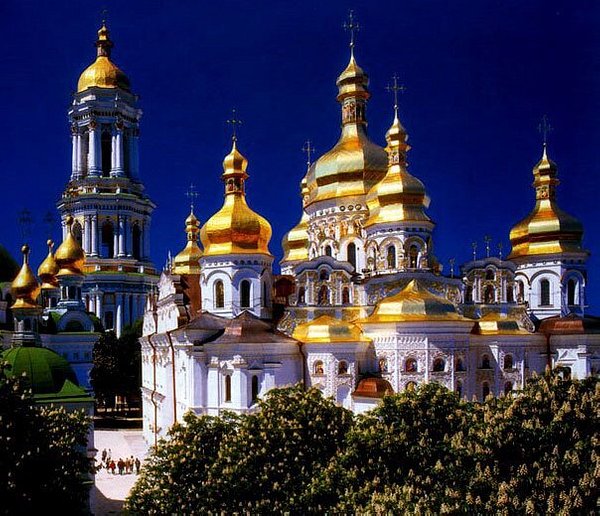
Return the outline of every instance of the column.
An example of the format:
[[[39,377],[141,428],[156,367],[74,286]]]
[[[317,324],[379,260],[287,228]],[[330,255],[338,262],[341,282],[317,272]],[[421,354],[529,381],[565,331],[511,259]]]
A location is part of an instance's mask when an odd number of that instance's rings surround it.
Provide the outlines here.
[[[101,292],[97,292],[96,295],[96,300],[95,304],[96,312],[95,312],[97,317],[102,320],[102,315],[103,315],[102,311],[102,307],[103,295]]]
[[[92,293],[88,294],[90,295],[86,295],[87,303],[86,302],[87,307],[87,311],[94,314],[96,313],[96,295]]]
[[[132,219],[129,215],[126,219],[125,247],[127,257],[132,257],[133,245],[133,226]]]
[[[116,317],[115,326],[117,338],[121,336],[123,327],[123,294],[115,294],[116,302]]]
[[[98,218],[97,214],[93,214],[91,217],[91,256],[98,256]]]
[[[72,169],[71,180],[79,179],[78,160],[78,148],[79,144],[78,137],[78,128],[76,124],[72,124],[71,128],[72,140]]]
[[[111,174],[110,172],[111,177],[115,177],[116,175],[116,158],[117,150],[116,131],[113,131],[112,135],[111,136]]]
[[[89,123],[89,131],[88,129],[89,138],[88,161],[88,171],[90,176],[99,177],[101,172],[100,168],[101,150],[101,140],[99,128],[95,121]]]
[[[123,132],[122,128],[117,128],[116,135],[115,160],[115,175],[118,177],[124,177],[123,158],[124,151],[123,144]]]
[[[85,254],[91,254],[91,221],[89,215],[84,215],[83,239],[83,246]]]
[[[125,241],[126,223],[125,216],[119,216],[118,221],[118,256],[121,257],[125,256],[126,251],[125,246]]]

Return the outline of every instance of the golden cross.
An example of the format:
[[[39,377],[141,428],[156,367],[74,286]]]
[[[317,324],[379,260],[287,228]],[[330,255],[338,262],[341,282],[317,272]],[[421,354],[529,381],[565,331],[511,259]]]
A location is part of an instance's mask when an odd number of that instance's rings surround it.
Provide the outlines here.
[[[233,141],[237,141],[237,126],[242,124],[242,121],[236,118],[236,110],[234,107],[232,110],[232,118],[227,120],[226,123],[231,125],[232,127],[232,139]]]
[[[490,255],[490,244],[492,240],[490,236],[486,235],[485,237],[484,235],[484,240],[486,247],[486,255],[489,259]]]
[[[106,25],[107,17],[108,13],[108,9],[106,8],[105,8],[101,11],[102,17],[102,25]]]
[[[195,184],[191,183],[188,190],[185,194],[190,200],[191,209],[193,212],[195,199],[199,196],[195,189]]]
[[[311,163],[311,154],[314,154],[315,150],[310,140],[307,140],[304,145],[302,149],[302,151],[306,153],[307,155],[307,167],[310,167]]]
[[[350,48],[353,49],[354,47],[355,32],[359,32],[360,28],[359,24],[355,21],[354,14],[353,10],[349,10],[348,21],[343,24],[344,29],[349,31],[351,36],[350,43]]]
[[[397,110],[398,106],[398,92],[404,93],[406,91],[406,87],[402,84],[398,85],[398,78],[397,74],[392,75],[393,85],[387,85],[386,90],[393,93],[394,97],[394,109]]]
[[[553,131],[553,127],[550,124],[547,115],[543,115],[540,123],[538,127],[538,131],[542,134],[543,138],[543,144],[546,145],[547,143],[547,137],[549,133]]]

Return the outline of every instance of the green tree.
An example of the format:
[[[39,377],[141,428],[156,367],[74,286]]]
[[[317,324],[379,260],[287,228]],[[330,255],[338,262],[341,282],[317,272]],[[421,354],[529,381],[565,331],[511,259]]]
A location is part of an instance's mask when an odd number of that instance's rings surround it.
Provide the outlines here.
[[[62,408],[49,407],[41,408],[35,405],[29,391],[25,390],[21,378],[7,378],[4,372],[9,365],[5,362],[0,362],[0,514],[33,514],[47,512],[49,508],[61,508],[61,512],[70,513],[84,512],[88,493],[87,476],[92,466],[86,455],[87,435],[91,421],[81,412],[67,412]]]
[[[138,319],[132,326],[126,326],[121,336],[118,340],[117,355],[117,365],[119,373],[119,380],[118,384],[119,394],[127,396],[139,396],[141,384],[141,347],[139,340],[142,334],[142,319]]]
[[[100,336],[93,349],[93,365],[90,375],[91,384],[94,390],[95,397],[105,406],[113,406],[115,396],[120,390],[120,385],[121,381],[119,363],[119,341],[113,331],[107,331]]]

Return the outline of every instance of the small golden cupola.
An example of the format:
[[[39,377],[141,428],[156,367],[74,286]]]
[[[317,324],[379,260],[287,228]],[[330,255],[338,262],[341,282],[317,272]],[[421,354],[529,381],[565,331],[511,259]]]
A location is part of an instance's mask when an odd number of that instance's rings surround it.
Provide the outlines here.
[[[433,223],[425,211],[430,202],[422,182],[407,171],[407,152],[411,149],[407,142],[408,136],[398,117],[398,106],[396,101],[394,108],[394,119],[392,125],[386,134],[388,161],[388,166],[386,176],[370,190],[367,196],[367,203],[369,210],[369,217],[365,223],[365,228],[381,224],[400,222],[410,222],[425,223],[433,229]]]
[[[44,260],[40,265],[38,269],[38,276],[42,282],[41,289],[44,290],[52,290],[58,288],[58,282],[56,277],[59,271],[59,268],[54,257],[53,251],[54,243],[51,239],[47,241],[48,250],[48,254]]]
[[[72,234],[72,228],[74,220],[72,216],[68,215],[65,220],[67,227],[66,237],[56,251],[54,258],[59,268],[59,272],[57,273],[57,277],[68,275],[83,275],[83,267],[85,263],[85,254],[79,243]]]
[[[237,148],[237,140],[234,135],[231,152],[225,157],[223,164],[224,172],[221,177],[225,184],[225,197],[223,207],[205,223],[200,232],[200,236],[204,251],[204,256],[211,256],[235,254],[261,254],[271,256],[268,246],[272,233],[271,226],[267,220],[253,211],[247,204],[245,194],[245,182],[248,177],[246,171],[248,162]]]
[[[282,246],[284,254],[281,264],[306,260],[308,259],[308,246],[309,242],[308,229],[308,222],[309,218],[307,213],[303,210],[301,219],[298,224],[291,229],[282,239]],[[306,180],[304,177],[301,182],[301,196],[304,198],[308,191]]]
[[[556,201],[556,188],[559,183],[556,164],[548,157],[546,144],[544,142],[542,159],[533,168],[534,181],[533,186],[536,192],[536,203],[532,212],[524,219],[514,226],[510,232],[510,238],[512,249],[508,259],[519,261],[531,256],[547,255],[561,253],[574,253],[587,255],[588,251],[582,249],[583,226],[576,218],[566,213],[559,208]]]
[[[30,250],[28,245],[23,245],[21,249],[23,256],[23,261],[21,269],[11,284],[11,292],[15,301],[10,309],[38,309],[37,298],[40,293],[40,286],[29,265],[29,254]]]
[[[200,260],[203,254],[198,245],[198,241],[200,230],[200,223],[193,211],[193,205],[190,214],[185,221],[185,229],[187,236],[187,242],[185,247],[174,259],[173,273],[180,275],[195,275],[200,274]]]
[[[109,37],[109,32],[104,21],[102,26],[98,31],[98,39],[95,44],[97,48],[97,56],[95,62],[83,71],[79,79],[77,89],[78,93],[82,92],[92,87],[105,88],[119,88],[128,91],[130,90],[130,82],[127,76],[110,60],[111,51],[113,44]]]
[[[316,161],[307,174],[309,193],[308,205],[317,202],[351,196],[363,196],[384,176],[387,169],[387,155],[384,149],[374,143],[368,138],[366,128],[367,124],[366,107],[370,94],[367,88],[369,81],[367,75],[357,62],[354,55],[354,38],[352,37],[350,45],[351,51],[350,61],[337,80],[338,93],[337,99],[342,109],[342,130],[340,138],[335,146]]]

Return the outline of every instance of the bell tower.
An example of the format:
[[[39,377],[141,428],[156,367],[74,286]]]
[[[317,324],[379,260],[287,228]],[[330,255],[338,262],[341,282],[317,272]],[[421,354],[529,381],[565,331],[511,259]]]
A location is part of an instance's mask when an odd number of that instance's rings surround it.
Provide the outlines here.
[[[68,113],[72,140],[72,163],[70,179],[57,206],[61,215],[64,238],[67,230],[65,222],[68,216],[73,216],[72,233],[86,254],[85,277],[82,289],[82,296],[87,309],[101,319],[106,329],[114,329],[119,336],[124,327],[133,323],[143,315],[147,294],[157,282],[156,272],[150,260],[150,222],[155,205],[144,192],[144,187],[140,179],[138,154],[139,126],[142,112],[137,105],[137,97],[131,90],[129,79],[111,60],[112,44],[108,29],[103,22],[96,43],[96,59],[81,75]]]

